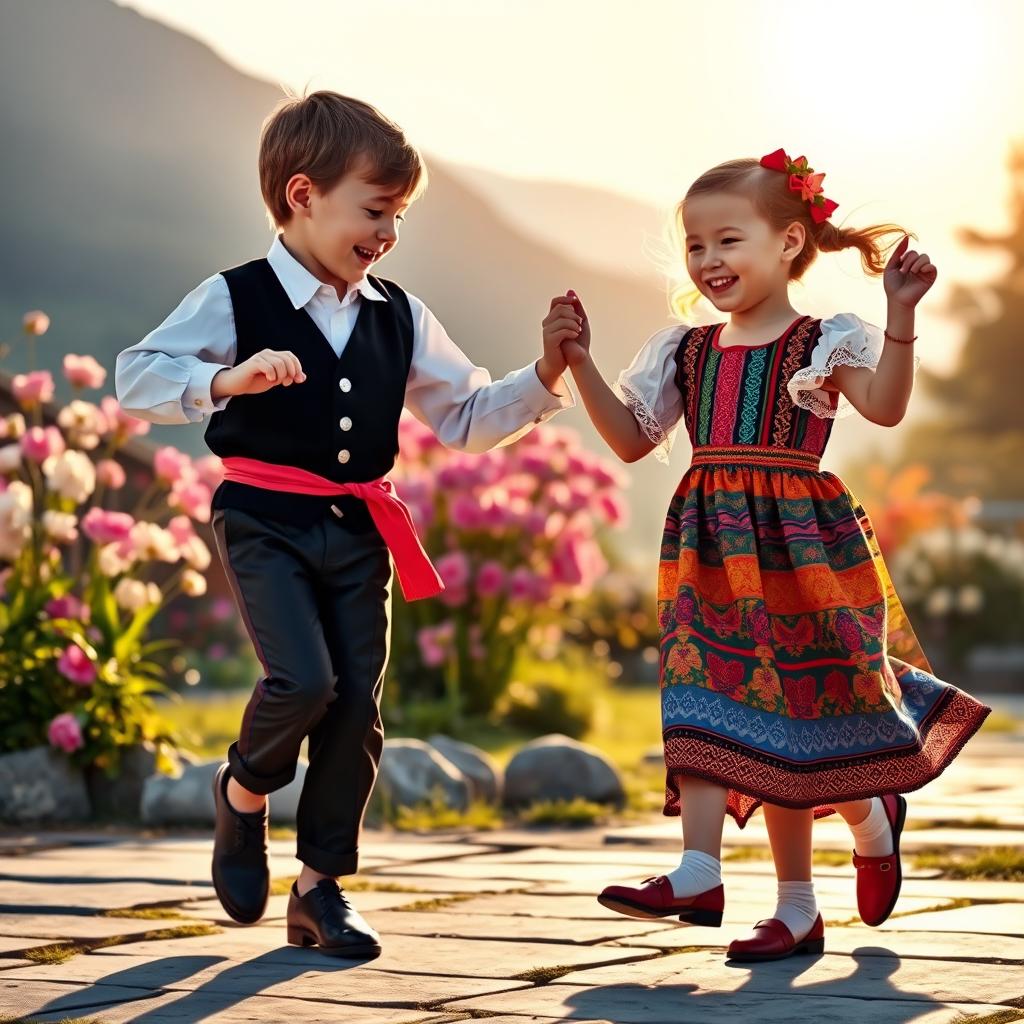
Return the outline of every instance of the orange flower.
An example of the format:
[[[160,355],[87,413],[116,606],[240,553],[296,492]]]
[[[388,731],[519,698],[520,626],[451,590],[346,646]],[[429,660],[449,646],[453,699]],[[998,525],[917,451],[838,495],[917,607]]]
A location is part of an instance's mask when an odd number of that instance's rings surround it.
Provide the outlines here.
[[[758,668],[753,671],[751,686],[765,704],[775,704],[782,691],[778,673],[771,668]]]
[[[795,174],[791,175],[789,187],[793,191],[800,192],[802,200],[813,202],[815,196],[823,192],[822,184],[825,174],[821,173],[799,175]]]
[[[699,649],[692,643],[676,643],[669,652],[666,666],[669,672],[676,675],[684,676],[695,670],[699,670],[702,666],[702,661]]]
[[[857,697],[865,702],[870,706],[878,706],[882,700],[882,687],[878,673],[873,672],[855,674],[853,683],[854,691]]]

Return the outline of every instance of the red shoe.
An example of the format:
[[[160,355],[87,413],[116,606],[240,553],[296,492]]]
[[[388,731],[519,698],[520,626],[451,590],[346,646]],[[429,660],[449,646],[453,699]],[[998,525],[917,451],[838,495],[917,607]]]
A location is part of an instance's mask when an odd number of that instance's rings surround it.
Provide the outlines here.
[[[824,925],[819,913],[810,931],[802,940],[796,941],[789,929],[781,920],[775,919],[762,920],[756,924],[750,937],[733,941],[729,946],[727,955],[729,959],[741,962],[755,962],[780,960],[796,954],[821,954],[824,950]]]
[[[724,907],[724,889],[721,885],[692,897],[676,898],[667,876],[646,879],[641,887],[635,887],[614,885],[606,887],[597,898],[600,904],[619,913],[636,918],[660,918],[678,916],[679,920],[687,924],[716,927],[721,925]]]
[[[899,896],[902,879],[900,855],[900,838],[905,822],[907,807],[906,800],[900,795],[887,794],[881,797],[885,811],[891,825],[893,853],[887,856],[861,856],[854,852],[853,863],[857,871],[857,898],[859,914],[864,923],[870,926],[879,926],[889,917],[895,906]]]

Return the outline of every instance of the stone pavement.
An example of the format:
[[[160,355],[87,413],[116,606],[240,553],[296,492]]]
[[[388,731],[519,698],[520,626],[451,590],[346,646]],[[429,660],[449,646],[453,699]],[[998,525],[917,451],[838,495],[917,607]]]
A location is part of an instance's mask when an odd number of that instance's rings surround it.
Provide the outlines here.
[[[758,965],[726,965],[723,945],[773,909],[774,881],[768,860],[726,860],[727,911],[721,930],[621,918],[599,907],[593,894],[609,881],[641,879],[671,867],[678,856],[679,819],[658,818],[616,828],[533,830],[418,837],[369,831],[353,900],[383,934],[384,955],[359,966],[285,944],[285,895],[273,896],[268,914],[258,927],[239,927],[224,919],[208,877],[209,840],[196,834],[41,833],[0,835],[0,1020],[139,1022],[146,1024],[345,1021],[349,1024],[435,1024],[487,1017],[494,1024],[563,1020],[718,1024],[751,1017],[761,1023],[941,1024],[970,1020],[993,1024],[1024,1019],[1024,889],[1019,882],[946,880],[935,870],[908,870],[896,916],[876,931],[855,923],[854,874],[849,864],[816,868],[817,892],[827,926],[825,955]],[[1024,789],[1019,782],[1024,736],[980,735],[939,781],[911,798],[911,823],[903,838],[907,866],[915,849],[941,847],[963,851],[1024,843]],[[816,825],[816,847],[846,851],[849,844],[843,823],[829,818]],[[742,832],[727,824],[727,853],[765,842],[760,815]],[[275,877],[296,873],[292,841],[273,841]],[[111,908],[135,908],[135,916],[103,916]]]

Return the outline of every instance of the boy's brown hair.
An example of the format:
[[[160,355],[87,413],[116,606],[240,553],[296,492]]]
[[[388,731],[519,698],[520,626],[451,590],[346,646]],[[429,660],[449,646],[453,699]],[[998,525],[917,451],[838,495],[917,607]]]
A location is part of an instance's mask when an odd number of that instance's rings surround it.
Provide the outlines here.
[[[285,192],[287,183],[294,174],[305,173],[321,192],[327,192],[364,158],[370,165],[369,180],[413,201],[426,186],[426,168],[418,151],[406,139],[400,127],[369,104],[331,91],[317,91],[306,96],[286,99],[268,116],[261,131],[259,155],[259,174],[262,194],[270,215],[277,226],[283,226],[292,218]]]

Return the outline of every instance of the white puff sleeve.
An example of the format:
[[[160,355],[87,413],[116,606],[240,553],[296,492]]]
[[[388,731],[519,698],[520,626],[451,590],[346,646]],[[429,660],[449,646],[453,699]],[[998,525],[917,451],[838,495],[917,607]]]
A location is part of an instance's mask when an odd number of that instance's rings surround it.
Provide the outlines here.
[[[855,410],[840,393],[837,404],[833,407],[833,393],[823,389],[824,382],[838,366],[876,368],[884,345],[884,334],[879,328],[864,321],[850,313],[841,313],[823,321],[821,327],[821,335],[812,352],[810,364],[794,373],[788,383],[788,391],[795,405],[809,410],[820,418],[836,418],[844,416]]]
[[[683,414],[683,398],[674,380],[676,368],[674,356],[687,329],[685,325],[675,325],[658,332],[648,339],[629,367],[619,375],[615,385],[616,391],[637,420],[644,434],[655,446],[655,458],[666,464],[674,439],[675,429]]]

